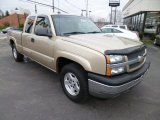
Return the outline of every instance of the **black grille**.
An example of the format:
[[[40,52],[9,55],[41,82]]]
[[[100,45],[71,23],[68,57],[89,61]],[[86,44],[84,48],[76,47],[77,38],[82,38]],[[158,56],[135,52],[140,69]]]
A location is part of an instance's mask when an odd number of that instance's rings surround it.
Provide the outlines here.
[[[139,62],[129,65],[129,68],[132,69],[133,69],[139,66],[143,63],[144,59],[143,61]]]
[[[143,56],[145,52],[145,48],[141,48],[143,49],[140,49],[127,55],[128,59],[128,61],[135,59],[139,58],[137,57],[139,56]]]
[[[146,57],[143,55],[147,54],[145,52],[145,47],[138,49],[135,51],[127,55],[128,59],[128,61],[134,60],[139,58],[137,57],[139,56],[144,56],[144,58]],[[142,66],[145,59],[143,59],[142,61],[129,65],[129,71],[133,71],[138,69]]]

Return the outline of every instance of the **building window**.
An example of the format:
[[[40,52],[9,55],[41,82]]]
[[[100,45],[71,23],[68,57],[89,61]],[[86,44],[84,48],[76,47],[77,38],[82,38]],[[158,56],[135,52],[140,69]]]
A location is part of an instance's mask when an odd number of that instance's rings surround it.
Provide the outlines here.
[[[150,34],[155,33],[157,33],[160,25],[160,12],[147,12],[146,20],[144,29],[144,33]]]
[[[143,28],[144,17],[144,13],[141,14],[140,26],[139,24],[140,28],[140,31],[144,31],[142,30]]]

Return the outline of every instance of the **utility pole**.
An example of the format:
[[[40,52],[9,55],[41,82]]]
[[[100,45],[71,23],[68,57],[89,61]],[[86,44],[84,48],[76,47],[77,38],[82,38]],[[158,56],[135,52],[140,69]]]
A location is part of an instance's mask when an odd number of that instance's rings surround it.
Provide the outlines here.
[[[110,20],[110,24],[112,24],[112,8],[111,6],[111,11]]]
[[[54,0],[52,0],[53,10],[53,14],[54,12]]]
[[[19,19],[19,14],[17,14],[18,25],[19,25],[18,27],[20,27],[20,17]]]
[[[27,1],[20,0],[24,2],[29,2],[34,4],[41,5],[47,7],[49,7],[53,9],[53,6],[51,5],[46,4],[39,2],[31,0],[25,0]],[[67,13],[69,13],[59,8],[54,6],[54,9],[56,9],[62,12]]]
[[[89,18],[91,16],[91,12],[93,11],[89,11]]]
[[[81,11],[81,16],[83,16],[83,12],[87,11],[85,10],[81,10],[82,12]]]
[[[37,14],[37,7],[35,3],[35,14]]]
[[[86,17],[88,17],[88,0],[87,0],[86,5]]]
[[[115,7],[115,12],[114,23],[115,25],[116,19],[116,15],[117,7]]]

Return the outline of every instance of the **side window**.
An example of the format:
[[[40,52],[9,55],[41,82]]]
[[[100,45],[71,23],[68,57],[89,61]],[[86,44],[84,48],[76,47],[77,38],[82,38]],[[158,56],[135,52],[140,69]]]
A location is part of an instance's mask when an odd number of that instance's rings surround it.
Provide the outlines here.
[[[118,26],[121,27],[119,28],[126,29],[125,26]]]
[[[116,29],[112,29],[113,31],[113,33],[124,33]]]
[[[103,31],[101,32],[108,33],[112,33],[112,29],[110,28],[105,28],[101,30]]]
[[[51,32],[51,28],[49,20],[47,17],[38,17],[36,21],[35,30],[35,32],[38,28],[39,29],[43,28],[44,30],[44,28],[48,30],[48,32],[52,33]]]
[[[114,25],[111,27],[117,27],[119,26]]]
[[[27,20],[27,22],[25,28],[25,32],[27,33],[31,33],[34,22],[35,18],[35,16],[30,16]]]

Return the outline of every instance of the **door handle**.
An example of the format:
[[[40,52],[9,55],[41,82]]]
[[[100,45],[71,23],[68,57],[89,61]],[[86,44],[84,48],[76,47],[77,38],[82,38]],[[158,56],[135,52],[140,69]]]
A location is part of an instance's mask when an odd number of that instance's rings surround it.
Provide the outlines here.
[[[35,42],[34,38],[31,38],[31,42]]]

